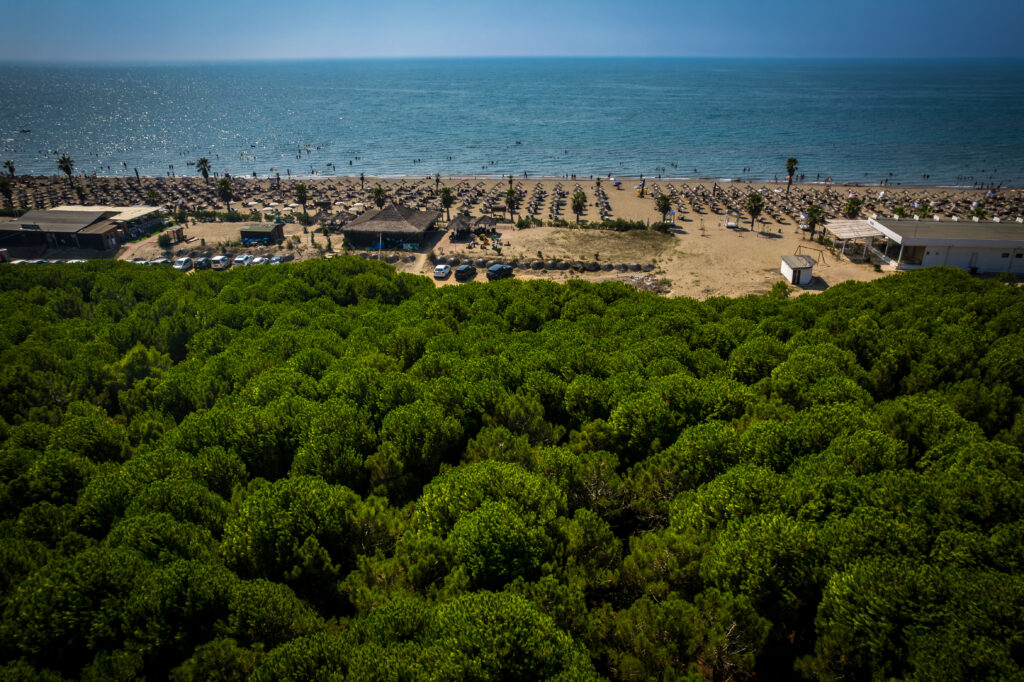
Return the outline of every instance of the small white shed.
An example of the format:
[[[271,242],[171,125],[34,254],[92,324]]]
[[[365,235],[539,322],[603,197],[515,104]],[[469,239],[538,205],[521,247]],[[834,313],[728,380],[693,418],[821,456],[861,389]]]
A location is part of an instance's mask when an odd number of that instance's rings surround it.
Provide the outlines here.
[[[781,273],[786,280],[792,284],[802,286],[810,284],[813,278],[813,266],[817,263],[814,259],[805,255],[786,255],[782,256]]]

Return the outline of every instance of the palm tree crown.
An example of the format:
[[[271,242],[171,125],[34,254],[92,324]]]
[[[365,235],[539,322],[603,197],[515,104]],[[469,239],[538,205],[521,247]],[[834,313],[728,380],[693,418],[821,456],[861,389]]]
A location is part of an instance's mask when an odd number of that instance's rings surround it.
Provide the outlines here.
[[[384,205],[387,199],[387,192],[378,184],[373,190],[373,201],[378,208],[383,208]]]
[[[446,186],[441,188],[439,196],[441,206],[446,212],[446,219],[450,220],[450,206],[453,204],[454,198],[451,188]]]
[[[308,199],[308,188],[304,183],[300,183],[294,186],[294,194],[296,201],[302,205],[303,213],[306,213],[306,203]]]
[[[806,223],[810,233],[810,238],[813,239],[816,231],[816,228],[825,223],[824,211],[820,206],[812,205],[808,207],[806,212],[807,216]]]
[[[66,174],[70,184],[72,173],[73,173],[74,163],[72,159],[65,153],[60,156],[57,163],[58,169],[62,172]]]
[[[786,194],[788,195],[794,176],[798,166],[798,159],[791,157],[786,161],[787,179],[787,190]]]
[[[520,204],[520,196],[517,190],[510,187],[506,192],[504,201],[510,215],[510,220],[514,220],[514,216]]]
[[[844,214],[851,219],[857,218],[860,212],[863,201],[859,198],[853,197],[848,200],[844,208]]]
[[[204,177],[204,182],[208,183],[210,172],[210,161],[205,157],[201,157],[196,163],[196,170]]]
[[[764,199],[762,195],[756,192],[753,192],[748,195],[746,202],[746,210],[751,217],[751,229],[753,229],[755,221],[760,215],[764,206]]]
[[[573,213],[576,215],[578,224],[580,220],[580,216],[585,209],[586,203],[586,195],[581,190],[572,195],[571,200],[571,205]]]
[[[233,189],[230,178],[222,178],[217,182],[216,189],[218,196],[225,202],[227,210],[230,214],[230,203],[234,198],[233,193]]]
[[[13,209],[13,194],[10,180],[7,178],[0,178],[0,193],[4,198],[9,206]]]
[[[664,222],[668,213],[671,208],[671,199],[669,195],[661,194],[656,198],[656,208],[662,217],[662,222]]]

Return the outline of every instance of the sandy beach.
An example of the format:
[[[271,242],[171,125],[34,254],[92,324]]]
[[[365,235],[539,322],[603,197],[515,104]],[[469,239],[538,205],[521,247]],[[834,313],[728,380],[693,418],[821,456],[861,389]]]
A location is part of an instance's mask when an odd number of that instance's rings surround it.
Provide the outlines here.
[[[871,266],[839,258],[798,229],[802,214],[810,204],[821,206],[827,218],[837,218],[851,195],[864,201],[860,216],[891,215],[900,208],[913,212],[926,202],[940,218],[969,220],[972,211],[1010,221],[1024,214],[1024,193],[1017,189],[989,190],[806,184],[766,184],[696,182],[676,179],[602,178],[513,178],[512,185],[522,197],[514,218],[533,217],[544,225],[520,229],[508,222],[503,199],[510,180],[466,177],[409,179],[347,178],[259,180],[235,178],[232,209],[269,220],[302,212],[293,192],[299,181],[308,185],[307,211],[317,223],[307,229],[292,221],[285,224],[285,245],[241,249],[236,243],[240,222],[187,222],[186,241],[164,251],[157,244],[155,235],[105,255],[123,259],[248,252],[267,255],[290,250],[297,259],[334,256],[342,251],[342,236],[332,233],[330,250],[325,236],[311,234],[322,225],[334,230],[364,211],[373,210],[372,189],[379,184],[393,201],[416,208],[439,209],[438,188],[448,186],[454,191],[450,215],[495,216],[499,238],[455,243],[443,229],[448,223],[444,215],[418,252],[382,254],[400,270],[429,276],[436,262],[543,261],[538,269],[518,267],[517,278],[621,280],[667,295],[699,297],[763,293],[778,281],[781,255],[806,254],[817,260],[815,283],[807,290],[816,291],[846,280],[868,280],[886,275]],[[64,204],[128,205],[152,202],[170,209],[225,210],[216,194],[214,178],[207,184],[200,178],[76,178],[81,196],[61,177],[18,176],[12,179],[14,207],[47,208]],[[620,219],[653,223],[661,220],[655,197],[670,196],[669,231],[634,230],[625,232],[576,228],[570,196],[583,191],[588,201],[580,220]],[[765,210],[753,226],[744,209],[746,195],[756,191],[764,197]],[[97,254],[56,254],[51,250],[45,258],[93,257]],[[565,221],[569,227],[550,227],[552,221]],[[594,271],[573,269],[583,261]],[[642,184],[644,197],[634,188]],[[438,285],[455,284],[451,278]]]

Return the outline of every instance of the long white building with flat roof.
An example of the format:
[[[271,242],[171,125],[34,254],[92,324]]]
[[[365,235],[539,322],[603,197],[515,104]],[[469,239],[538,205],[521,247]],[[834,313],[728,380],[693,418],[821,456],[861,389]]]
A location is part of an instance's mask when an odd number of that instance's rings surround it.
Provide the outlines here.
[[[972,273],[1008,273],[1024,275],[1024,222],[985,222],[963,221],[872,218],[866,222],[879,232],[878,237],[872,240],[872,251],[883,258],[890,266],[900,270],[931,266],[951,266],[967,270]]]

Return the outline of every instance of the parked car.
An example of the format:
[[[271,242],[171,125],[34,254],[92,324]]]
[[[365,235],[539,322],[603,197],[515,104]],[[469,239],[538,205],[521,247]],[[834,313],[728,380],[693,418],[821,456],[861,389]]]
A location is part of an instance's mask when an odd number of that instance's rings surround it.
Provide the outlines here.
[[[452,270],[450,266],[446,264],[442,264],[435,267],[433,275],[435,279],[445,279],[450,276]]]
[[[270,259],[264,256],[260,256],[253,259],[250,264],[253,265],[263,265],[269,263]]]
[[[514,271],[512,266],[507,264],[494,264],[487,269],[486,275],[489,280],[494,280],[514,277]]]
[[[187,271],[191,270],[193,266],[193,260],[189,257],[182,257],[174,261],[172,267],[177,270],[183,271]]]
[[[159,258],[148,261],[147,265],[156,266],[166,265],[170,265],[171,261],[167,258]]]
[[[240,254],[233,260],[233,265],[238,266],[247,266],[251,264],[253,259],[253,256],[249,254]]]
[[[215,270],[226,270],[230,268],[232,264],[231,260],[228,256],[220,255],[211,259],[211,267]]]
[[[211,266],[211,258],[203,256],[198,258],[194,260],[194,266],[196,270],[205,269],[209,269]]]
[[[48,264],[61,264],[65,262],[64,260],[60,259],[52,259],[47,261]]]
[[[130,260],[131,263],[139,265],[144,265],[148,264],[148,260],[138,257],[137,257]]]
[[[473,278],[476,274],[476,268],[473,266],[466,263],[455,268],[454,273],[456,281],[467,281]]]
[[[71,264],[78,264],[85,263],[88,261],[84,259],[71,259],[66,261],[66,263]]]

